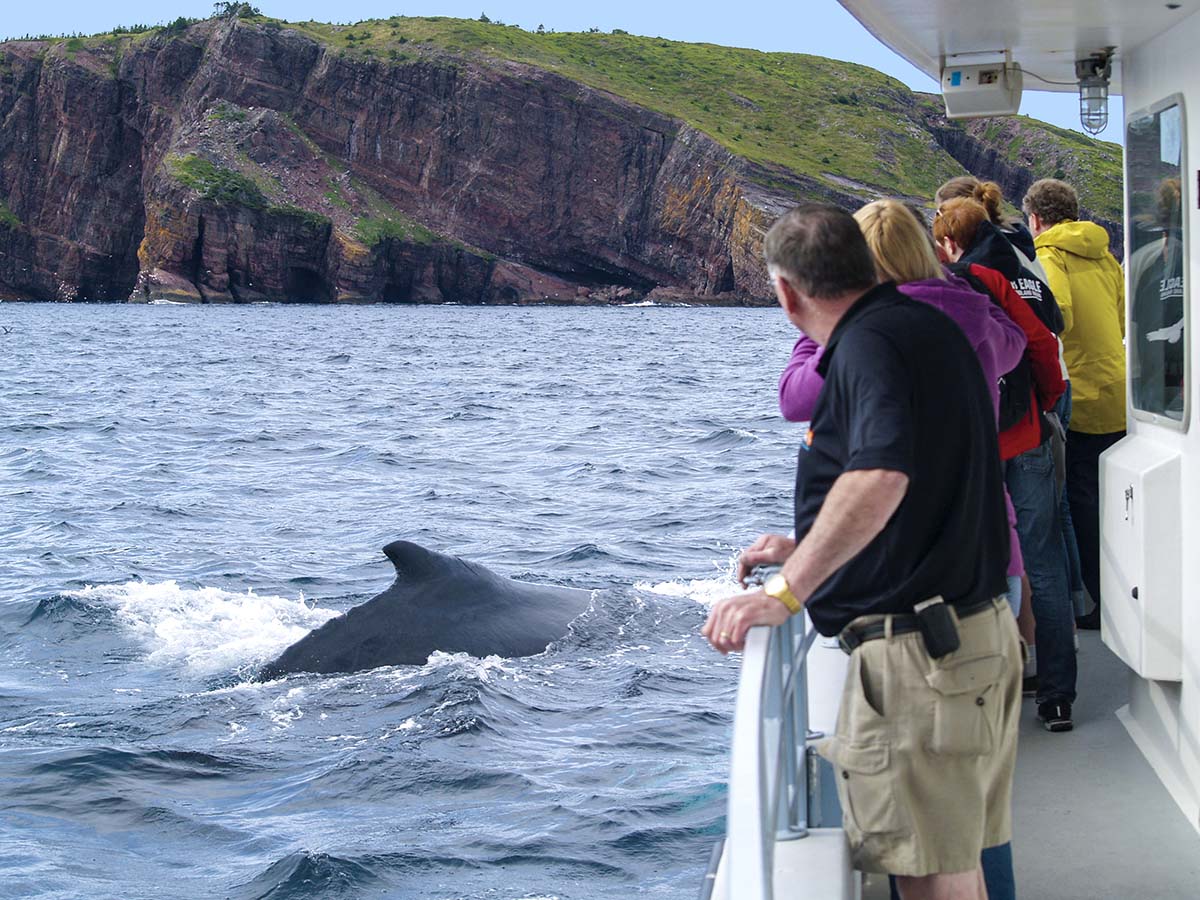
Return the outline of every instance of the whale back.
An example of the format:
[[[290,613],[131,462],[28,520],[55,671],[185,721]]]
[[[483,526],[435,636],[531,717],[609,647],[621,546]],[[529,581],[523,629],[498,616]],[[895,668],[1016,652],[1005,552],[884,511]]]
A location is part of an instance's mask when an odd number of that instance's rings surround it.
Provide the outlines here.
[[[396,579],[385,592],[329,621],[287,649],[260,672],[260,678],[273,678],[299,671],[326,673],[358,671],[385,665],[424,664],[434,651],[463,652],[479,657],[494,655],[508,658],[541,653],[549,643],[565,635],[571,621],[587,609],[591,599],[590,591],[521,582],[499,576],[481,565],[436,552],[407,541],[395,541],[382,550],[395,567]]]

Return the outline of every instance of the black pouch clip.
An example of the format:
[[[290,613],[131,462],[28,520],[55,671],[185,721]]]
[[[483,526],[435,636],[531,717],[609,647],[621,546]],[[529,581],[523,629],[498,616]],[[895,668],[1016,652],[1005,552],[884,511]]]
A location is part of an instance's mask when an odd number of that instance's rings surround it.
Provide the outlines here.
[[[937,596],[915,605],[914,610],[927,652],[932,659],[939,659],[958,649],[961,644],[954,615],[941,596]]]

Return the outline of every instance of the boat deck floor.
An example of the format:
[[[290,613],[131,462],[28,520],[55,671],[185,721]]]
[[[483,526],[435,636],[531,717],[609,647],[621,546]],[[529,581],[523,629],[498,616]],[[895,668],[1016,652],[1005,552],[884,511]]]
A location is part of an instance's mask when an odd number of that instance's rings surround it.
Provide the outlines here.
[[[1129,670],[1101,641],[1098,632],[1080,632],[1078,695],[1073,712],[1075,729],[1069,733],[1048,734],[1036,719],[1033,698],[1024,700],[1014,796],[1014,858],[1018,897],[1042,900],[1167,900],[1200,898],[1200,836],[1163,786],[1115,713],[1129,701]]]

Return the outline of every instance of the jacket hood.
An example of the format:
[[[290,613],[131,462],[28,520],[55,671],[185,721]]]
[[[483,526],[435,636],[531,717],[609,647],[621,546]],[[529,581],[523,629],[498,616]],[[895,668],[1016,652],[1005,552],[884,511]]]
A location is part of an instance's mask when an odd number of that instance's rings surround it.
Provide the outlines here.
[[[1023,223],[1014,221],[1006,224],[1001,230],[1008,241],[1028,258],[1032,259],[1036,257],[1036,248],[1033,236],[1029,230]]]
[[[1107,231],[1096,223],[1085,221],[1065,221],[1057,224],[1043,232],[1035,238],[1035,246],[1059,249],[1084,258],[1095,259],[1101,258],[1108,252],[1110,241]]]
[[[1021,271],[1021,262],[1009,240],[999,228],[990,222],[984,221],[980,225],[973,243],[964,253],[959,262],[964,263],[975,263],[1001,272],[1007,279],[1011,280],[1018,277]]]
[[[947,280],[931,279],[901,284],[897,288],[906,296],[934,307],[955,321],[966,336],[973,349],[977,348],[984,337],[991,318],[990,310],[991,300],[978,293],[964,279],[951,275]],[[1009,255],[1013,255],[1010,248]]]

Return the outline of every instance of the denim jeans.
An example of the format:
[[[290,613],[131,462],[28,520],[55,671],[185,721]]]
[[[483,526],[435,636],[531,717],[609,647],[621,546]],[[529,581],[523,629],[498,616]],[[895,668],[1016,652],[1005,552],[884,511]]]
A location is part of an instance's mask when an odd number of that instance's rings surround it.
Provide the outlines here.
[[[1072,519],[1068,491],[1064,488],[1060,505],[1061,528],[1065,545],[1068,570],[1068,584],[1076,616],[1086,614],[1084,589],[1079,549]],[[1071,384],[1069,379],[1066,383],[1066,389],[1054,407],[1064,430],[1069,430],[1072,407],[1072,395]]]
[[[1076,658],[1074,646],[1074,611],[1068,585],[1067,562],[1059,515],[1060,501],[1055,482],[1053,461],[1049,444],[1044,444],[1005,462],[1005,480],[1016,512],[1018,536],[1032,590],[1031,608],[1036,626],[1036,650],[1038,677],[1038,702],[1073,702],[1076,695]]]

